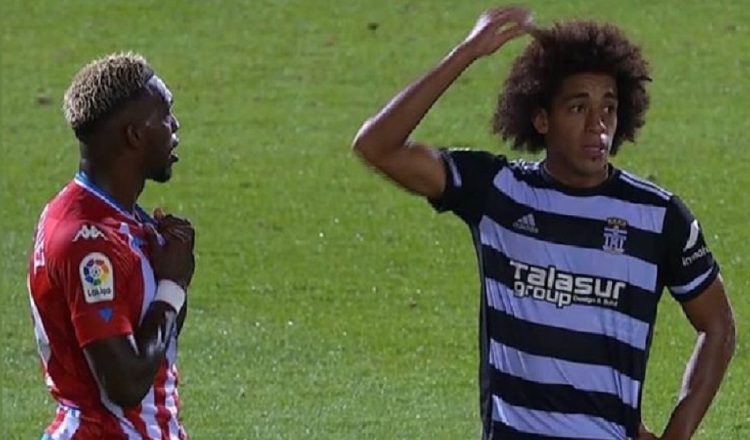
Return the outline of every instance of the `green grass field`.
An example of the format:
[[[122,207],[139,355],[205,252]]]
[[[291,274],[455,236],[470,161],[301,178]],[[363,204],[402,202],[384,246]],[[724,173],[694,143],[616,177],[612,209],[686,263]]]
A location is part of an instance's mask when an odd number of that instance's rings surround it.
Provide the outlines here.
[[[77,169],[77,146],[60,113],[61,97],[72,75],[83,63],[108,52],[133,49],[146,55],[174,90],[181,131],[180,161],[168,186],[148,185],[142,200],[147,207],[160,206],[191,218],[197,229],[198,266],[191,294],[191,310],[181,343],[182,396],[186,426],[193,439],[474,439],[479,432],[476,378],[478,279],[469,233],[455,217],[435,215],[426,203],[402,192],[362,167],[348,147],[361,122],[401,87],[431,66],[468,32],[487,2],[434,0],[328,0],[180,1],[4,0],[0,7],[2,216],[0,339],[1,360],[0,439],[38,439],[55,408],[43,385],[28,312],[25,273],[34,224],[43,205]],[[652,108],[638,144],[626,146],[615,162],[682,195],[702,221],[710,244],[723,268],[741,331],[750,312],[747,225],[750,150],[744,136],[750,90],[750,9],[735,0],[531,1],[539,22],[582,16],[615,21],[644,46],[653,66]],[[418,138],[431,143],[464,145],[509,152],[489,135],[489,118],[510,60],[524,45],[523,39],[473,67],[444,97],[418,130]],[[661,305],[645,391],[644,409],[647,422],[659,431],[667,421],[695,337],[675,302],[666,294]],[[726,381],[696,439],[750,439],[749,359],[742,332],[738,349]]]

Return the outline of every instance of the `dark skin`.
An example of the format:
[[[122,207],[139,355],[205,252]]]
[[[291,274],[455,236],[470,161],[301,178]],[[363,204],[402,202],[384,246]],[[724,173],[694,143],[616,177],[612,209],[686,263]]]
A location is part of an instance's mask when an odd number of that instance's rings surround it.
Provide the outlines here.
[[[156,208],[153,215],[158,224],[156,231],[165,236],[170,236],[175,239],[188,243],[193,243],[194,247],[195,232],[188,220],[171,214],[167,214],[160,208]],[[186,295],[184,306],[178,315],[176,329],[178,335],[180,334],[187,315],[188,307],[188,299]],[[195,266],[194,254],[191,250],[191,269],[188,275],[187,282],[183,288],[186,292],[193,275]]]
[[[608,171],[609,148],[617,126],[617,91],[615,79],[607,75],[592,73],[582,73],[565,78],[549,109],[539,109],[533,122],[538,131],[545,136],[547,148],[546,166],[550,174],[563,185],[575,188],[595,187],[607,179]],[[689,439],[694,433],[716,394],[735,349],[735,327],[733,314],[726,295],[723,281],[720,277],[695,299],[682,304],[683,312],[695,330],[698,336],[693,355],[687,365],[679,402],[662,437],[657,437],[642,424],[638,440],[660,439],[671,440]]]
[[[608,175],[609,150],[617,127],[617,83],[611,76],[592,73],[580,73],[566,78],[553,98],[549,109],[539,109],[534,118],[533,123],[538,132],[544,135],[546,147],[545,167],[550,174],[563,185],[575,188],[585,188],[594,187],[604,182]]]
[[[500,7],[482,14],[470,35],[434,67],[391,99],[376,115],[366,121],[356,135],[353,146],[355,152],[364,162],[409,192],[429,198],[439,198],[444,191],[447,178],[442,160],[435,149],[423,144],[409,142],[408,138],[438,99],[467,68],[479,59],[492,54],[509,41],[526,33],[534,34],[536,30],[530,20],[530,13],[522,8]],[[617,125],[618,100],[616,83],[613,77],[592,72],[573,75],[565,79],[548,108],[539,108],[532,121],[537,131],[544,135],[547,144],[545,166],[550,174],[563,185],[573,188],[588,188],[601,185],[608,177],[609,150]],[[678,403],[662,436],[657,438],[642,422],[637,440],[681,440],[690,438],[704,416],[719,387],[735,347],[735,321],[720,277],[701,294],[681,307],[699,336],[694,353],[687,366],[683,388]]]
[[[171,97],[157,87],[149,85],[139,98],[127,104],[97,127],[94,133],[81,142],[81,159],[80,168],[96,184],[123,206],[133,207],[147,179],[165,183],[170,178],[172,164],[178,160],[172,153],[178,142],[175,133],[180,126],[171,111]],[[163,361],[174,331],[180,332],[186,315],[186,304],[179,314],[170,304],[155,300],[149,307],[141,323],[132,336],[135,346],[131,342],[129,336],[114,337],[95,341],[84,347],[84,352],[99,382],[110,400],[121,407],[129,407],[139,404],[153,384],[157,370]],[[158,227],[146,227],[152,267],[157,280],[173,280],[187,292],[194,270],[194,230],[189,221],[158,211],[154,212]],[[157,232],[165,238],[165,244],[161,247],[157,242]]]
[[[691,438],[705,415],[722,381],[736,347],[736,332],[734,316],[725,291],[723,280],[720,276],[701,294],[692,300],[682,304],[682,310],[698,335],[693,353],[686,367],[678,403],[672,412],[666,428],[661,437],[651,436],[644,436],[643,439],[681,440]]]
[[[501,7],[489,11],[482,15],[471,32],[462,43],[457,46],[434,68],[398,94],[362,126],[354,141],[354,150],[363,160],[400,186],[413,193],[430,198],[437,198],[444,192],[446,177],[442,161],[434,149],[422,144],[409,142],[408,138],[433,105],[461,74],[466,69],[478,59],[493,53],[509,41],[526,33],[531,15],[526,9],[511,7]]]

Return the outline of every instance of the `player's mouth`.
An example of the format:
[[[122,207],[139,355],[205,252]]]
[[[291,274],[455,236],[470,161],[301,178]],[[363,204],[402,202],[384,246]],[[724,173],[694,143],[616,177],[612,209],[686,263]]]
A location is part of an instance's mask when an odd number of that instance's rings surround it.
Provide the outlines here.
[[[602,134],[599,139],[593,141],[587,142],[582,145],[582,149],[586,157],[592,160],[596,160],[604,158],[608,155],[610,142],[609,141],[609,136],[605,134]]]
[[[602,158],[607,155],[608,149],[601,143],[592,143],[588,144],[585,144],[581,147],[586,157],[593,160]]]
[[[174,153],[174,151],[177,147],[180,141],[178,137],[177,136],[173,136],[171,141],[170,154],[169,158],[171,163],[175,163],[179,161],[179,157]]]

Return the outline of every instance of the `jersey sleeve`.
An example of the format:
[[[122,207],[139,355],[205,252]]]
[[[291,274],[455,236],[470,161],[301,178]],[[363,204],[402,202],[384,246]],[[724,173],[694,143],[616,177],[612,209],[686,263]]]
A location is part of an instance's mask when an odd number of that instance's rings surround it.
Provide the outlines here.
[[[134,278],[135,268],[133,262],[128,261],[126,245],[119,237],[102,226],[94,224],[79,224],[65,233],[56,234],[52,254],[53,275],[63,291],[79,346],[83,347],[96,340],[131,334],[133,330],[129,317],[130,313],[128,299],[134,297],[132,290],[135,285]]]
[[[443,193],[439,198],[429,199],[429,202],[437,212],[452,212],[469,224],[475,224],[479,222],[485,207],[486,197],[495,175],[507,164],[507,160],[504,156],[492,154],[488,152],[464,149],[441,148],[439,152],[443,160],[446,176],[446,185]]]
[[[717,277],[719,273],[719,266],[714,258],[706,240],[700,224],[689,209],[679,197],[673,196],[666,211],[664,228],[665,258],[662,269],[662,281],[676,300],[682,302],[692,299],[704,291]]]

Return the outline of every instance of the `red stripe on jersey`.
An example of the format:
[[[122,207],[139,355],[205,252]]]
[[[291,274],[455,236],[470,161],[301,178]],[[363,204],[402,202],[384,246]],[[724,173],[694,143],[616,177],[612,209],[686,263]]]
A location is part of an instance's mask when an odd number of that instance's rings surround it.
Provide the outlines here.
[[[144,420],[140,415],[143,407],[139,404],[138,406],[125,410],[124,415],[126,419],[130,421],[133,425],[136,432],[144,438],[149,438],[148,433],[147,426]]]
[[[63,422],[67,413],[67,408],[62,407],[58,407],[57,409],[55,418],[52,423],[48,426],[47,431],[48,435],[52,435],[59,429]]]
[[[168,365],[168,361],[165,360],[159,368],[155,379],[154,392],[156,408],[157,408],[156,419],[162,435],[162,440],[169,440],[169,420],[171,416],[166,405],[166,399],[167,395],[166,390],[166,385]]]
[[[179,388],[180,380],[180,376],[179,371],[173,363],[171,370],[174,379],[173,386],[171,392],[176,412],[179,414],[180,408]]]
[[[172,395],[176,410],[179,415],[180,403],[179,393],[178,389],[179,389],[180,376],[177,368],[173,368],[172,372],[174,375],[174,386],[172,390]],[[179,426],[179,440],[187,440],[188,438],[180,421],[179,417],[177,421]]]

